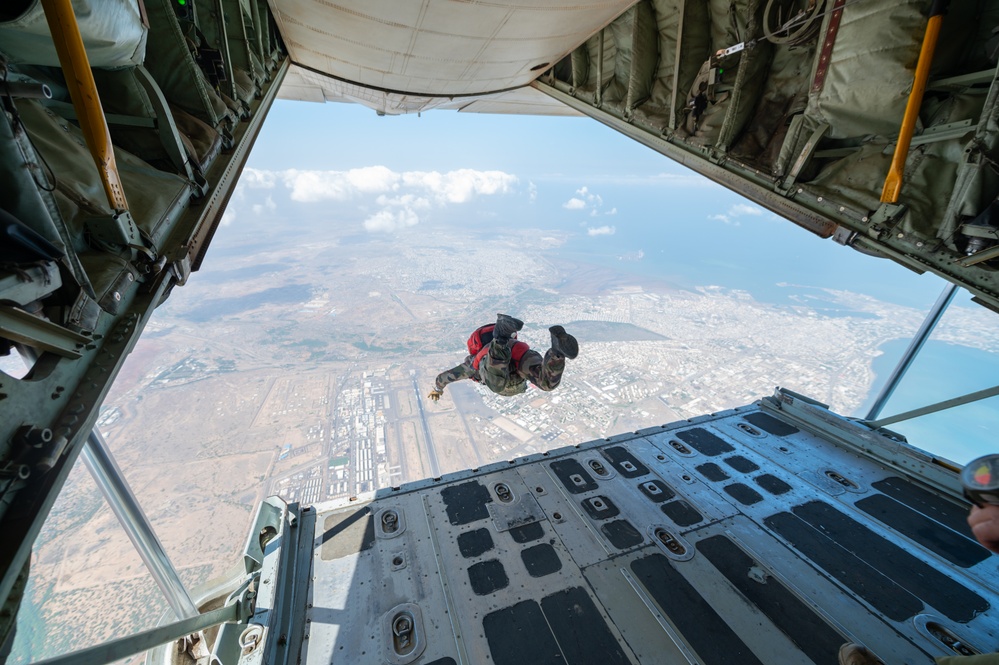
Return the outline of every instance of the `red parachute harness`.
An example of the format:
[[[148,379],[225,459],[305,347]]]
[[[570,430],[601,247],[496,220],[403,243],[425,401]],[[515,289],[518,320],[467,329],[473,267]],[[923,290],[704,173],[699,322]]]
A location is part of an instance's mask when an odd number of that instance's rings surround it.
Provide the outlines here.
[[[467,342],[467,346],[469,353],[473,358],[472,365],[478,371],[482,359],[487,355],[490,343],[493,338],[493,330],[496,324],[488,324],[476,329],[470,336]],[[512,361],[515,366],[519,366],[520,361],[529,348],[527,343],[516,341],[511,350]]]

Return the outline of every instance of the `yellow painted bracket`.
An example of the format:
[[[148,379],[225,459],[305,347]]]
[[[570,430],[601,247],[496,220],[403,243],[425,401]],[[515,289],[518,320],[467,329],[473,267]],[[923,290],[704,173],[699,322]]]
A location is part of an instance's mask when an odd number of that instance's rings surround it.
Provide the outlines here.
[[[109,204],[116,211],[128,211],[128,206],[117,168],[111,138],[92,72],[70,0],[41,0],[48,24],[82,132],[99,172]]]
[[[945,2],[935,2],[928,21],[917,65],[912,88],[908,99],[891,164],[883,187],[880,202],[893,204],[898,202],[903,182],[903,173],[916,122],[918,117],[943,19]]]

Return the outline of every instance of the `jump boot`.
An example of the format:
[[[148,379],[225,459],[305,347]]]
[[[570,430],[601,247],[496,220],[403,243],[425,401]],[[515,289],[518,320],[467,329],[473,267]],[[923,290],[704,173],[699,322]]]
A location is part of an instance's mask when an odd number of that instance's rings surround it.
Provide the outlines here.
[[[497,321],[493,330],[493,336],[495,340],[502,344],[506,344],[515,333],[523,328],[523,321],[504,314],[497,314]]]
[[[576,358],[578,354],[578,343],[575,337],[567,333],[562,326],[557,325],[549,328],[551,335],[551,347],[553,351],[567,358],[572,359]]]

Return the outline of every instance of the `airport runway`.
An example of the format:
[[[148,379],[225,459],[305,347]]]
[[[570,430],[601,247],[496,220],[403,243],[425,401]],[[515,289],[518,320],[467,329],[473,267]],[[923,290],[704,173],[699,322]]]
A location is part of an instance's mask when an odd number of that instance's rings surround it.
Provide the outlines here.
[[[436,452],[424,408],[423,399],[415,376],[412,381],[417,400],[420,418],[422,423],[429,461],[431,469],[431,477],[436,478],[441,476],[439,464]]]

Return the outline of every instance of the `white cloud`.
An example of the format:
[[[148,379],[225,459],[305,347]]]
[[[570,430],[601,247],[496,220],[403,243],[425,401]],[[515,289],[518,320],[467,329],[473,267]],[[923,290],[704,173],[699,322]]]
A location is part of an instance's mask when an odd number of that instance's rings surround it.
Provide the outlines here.
[[[280,174],[276,172],[259,170],[252,168],[245,168],[240,177],[240,185],[253,189],[272,189],[277,182]]]
[[[617,214],[617,210],[616,207],[605,213],[605,215],[609,215],[608,216]]]
[[[442,174],[438,172],[406,172],[401,175],[404,186],[423,190],[440,203],[465,203],[479,195],[490,195],[509,192],[517,181],[516,176],[500,171],[478,171],[470,169],[461,169]]]
[[[404,209],[393,212],[387,209],[378,212],[368,218],[364,223],[364,228],[371,232],[393,232],[405,228],[417,225],[420,221],[418,215],[412,210],[408,209]]]
[[[587,186],[583,186],[575,191],[576,196],[563,203],[563,208],[571,210],[577,210],[590,209],[590,216],[595,216],[599,213],[597,211],[603,204],[602,196],[591,193]]]
[[[380,195],[374,201],[379,205],[389,207],[387,206],[404,207],[414,209],[430,209],[431,203],[427,198],[421,197],[411,194],[406,194],[401,196],[389,197],[385,195]]]
[[[252,210],[255,215],[260,215],[265,211],[272,212],[276,210],[277,206],[273,199],[273,197],[269,195],[263,204],[253,204]]]
[[[327,200],[346,201],[365,195],[387,193],[398,189],[403,176],[383,166],[373,166],[343,171],[302,171],[291,169],[281,172],[280,175],[285,184],[291,191],[291,198],[296,201],[305,202],[318,202]]]
[[[225,210],[221,218],[220,223],[221,226],[228,226],[234,222],[236,218],[236,214],[232,206],[230,204]]]
[[[732,206],[729,211],[729,215],[748,215],[757,216],[762,215],[764,211],[759,207],[747,204],[741,203]]]
[[[353,197],[354,190],[345,174],[340,172],[302,171],[291,169],[282,173],[283,182],[291,191],[291,198],[296,201],[303,202],[318,202],[326,200],[345,201]]]
[[[443,173],[418,171],[396,172],[385,166],[377,165],[343,171],[289,170],[279,171],[245,170],[241,188],[272,188],[281,183],[289,190],[292,201],[307,203],[330,201],[344,202],[355,201],[363,211],[377,210],[364,221],[364,227],[370,231],[391,231],[417,224],[420,220],[419,212],[450,205],[468,203],[477,197],[504,194],[512,192],[518,180],[515,175],[499,171],[482,171],[471,169],[460,169]],[[275,209],[272,199],[268,203],[253,205],[253,211],[258,214]],[[531,185],[530,196],[536,196],[536,188]]]
[[[756,206],[743,203],[740,203],[731,205],[726,213],[709,215],[708,220],[720,221],[731,226],[740,226],[739,217],[746,216],[760,216],[764,214],[764,210]]]
[[[529,182],[528,187],[528,196],[530,201],[532,202],[536,201],[537,197],[537,188],[534,182]]]
[[[588,191],[593,187],[616,186],[620,185],[631,186],[650,186],[688,189],[693,187],[715,189],[720,193],[725,193],[729,191],[700,174],[690,173],[684,174],[663,172],[658,174],[640,175],[621,173],[613,173],[593,174],[586,176],[590,184],[586,186]],[[543,176],[537,179],[547,183],[574,184],[578,181],[578,177],[573,175],[559,174],[552,174]]]
[[[396,189],[400,176],[384,166],[371,166],[347,171],[345,175],[348,182],[360,192],[369,193],[379,193]]]
[[[587,229],[588,236],[614,235],[616,232],[616,227],[614,226],[605,225],[598,227],[591,227]]]
[[[481,171],[470,169],[460,169],[444,173],[415,171],[398,173],[379,165],[342,171],[287,170],[275,172],[250,169],[244,171],[244,184],[250,188],[273,187],[278,180],[284,183],[295,201],[312,202],[327,200],[347,200],[366,194],[385,194],[397,192],[401,195],[410,194],[427,196],[441,203],[464,203],[475,197],[509,193],[518,180],[515,175],[499,171]]]

